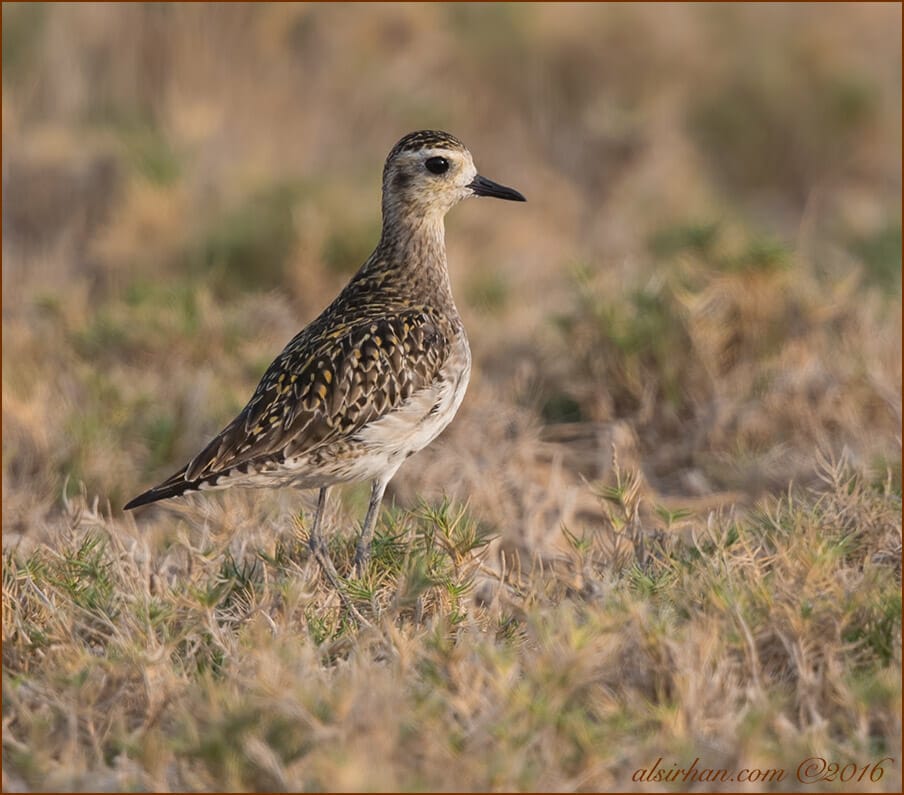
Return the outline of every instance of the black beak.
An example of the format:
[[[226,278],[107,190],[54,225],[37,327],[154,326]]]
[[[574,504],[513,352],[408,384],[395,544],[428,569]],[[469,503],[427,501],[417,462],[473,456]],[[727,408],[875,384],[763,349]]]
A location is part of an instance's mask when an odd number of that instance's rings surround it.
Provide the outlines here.
[[[525,202],[526,198],[518,191],[494,182],[478,174],[469,185],[475,196],[485,196],[508,200]]]

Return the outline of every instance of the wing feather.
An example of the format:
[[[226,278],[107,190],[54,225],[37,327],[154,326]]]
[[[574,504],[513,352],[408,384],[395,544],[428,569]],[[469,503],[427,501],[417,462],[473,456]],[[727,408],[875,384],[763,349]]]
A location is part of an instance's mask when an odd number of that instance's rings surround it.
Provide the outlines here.
[[[181,476],[188,481],[202,480],[249,462],[301,455],[337,438],[350,435],[394,409],[417,390],[433,383],[449,351],[449,338],[439,331],[440,323],[425,311],[412,311],[386,318],[349,325],[325,340],[308,328],[295,337],[267,370],[248,404],[239,415],[188,464]]]

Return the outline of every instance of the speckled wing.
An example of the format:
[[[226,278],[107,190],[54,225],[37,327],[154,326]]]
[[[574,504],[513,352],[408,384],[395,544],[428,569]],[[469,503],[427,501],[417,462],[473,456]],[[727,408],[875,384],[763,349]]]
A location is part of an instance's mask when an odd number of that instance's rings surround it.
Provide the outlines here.
[[[336,439],[352,436],[360,429],[401,405],[409,396],[434,382],[449,351],[449,341],[439,330],[439,325],[426,311],[412,311],[384,319],[336,325],[325,338],[312,326],[298,334],[269,367],[243,411],[184,468],[155,488],[136,498],[126,507],[134,507],[208,485],[214,486],[219,477],[237,470],[242,471],[300,456]]]

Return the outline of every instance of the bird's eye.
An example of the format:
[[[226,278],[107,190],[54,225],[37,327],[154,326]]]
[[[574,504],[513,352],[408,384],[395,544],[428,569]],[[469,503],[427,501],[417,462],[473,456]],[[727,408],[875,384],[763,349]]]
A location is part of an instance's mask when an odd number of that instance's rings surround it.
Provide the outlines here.
[[[441,174],[446,172],[449,167],[449,161],[443,157],[432,157],[427,159],[425,163],[426,168],[431,172],[435,174]]]

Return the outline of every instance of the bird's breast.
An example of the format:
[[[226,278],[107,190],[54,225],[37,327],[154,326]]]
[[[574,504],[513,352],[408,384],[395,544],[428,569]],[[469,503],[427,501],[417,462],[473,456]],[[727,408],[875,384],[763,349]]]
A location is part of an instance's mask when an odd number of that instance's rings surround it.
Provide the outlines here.
[[[466,335],[462,332],[457,335],[449,355],[434,381],[430,384],[413,393],[406,401],[384,416],[364,427],[356,436],[356,441],[367,448],[401,460],[426,446],[436,438],[455,416],[463,400],[469,380],[471,365],[471,357]]]

